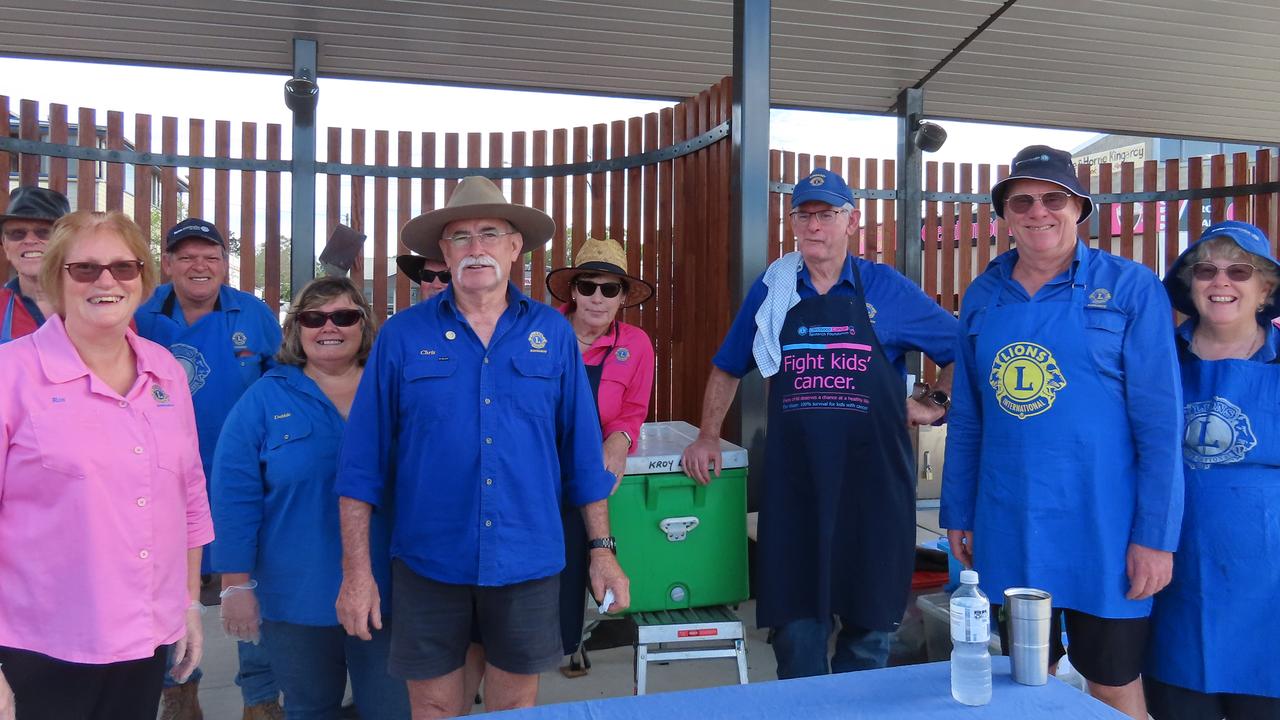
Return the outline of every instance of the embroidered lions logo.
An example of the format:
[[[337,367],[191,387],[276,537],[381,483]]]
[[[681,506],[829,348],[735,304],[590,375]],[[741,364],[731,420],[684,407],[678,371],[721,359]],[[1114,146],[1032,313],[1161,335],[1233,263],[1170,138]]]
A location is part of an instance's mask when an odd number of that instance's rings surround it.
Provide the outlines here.
[[[624,348],[619,348],[615,351],[615,355],[616,359],[620,362],[626,362],[630,356],[630,352],[628,348],[622,347]]]
[[[189,344],[180,343],[170,346],[170,351],[186,373],[189,387],[190,394],[194,396],[205,384],[208,377],[211,372],[211,368],[199,350]]]
[[[247,337],[245,333],[241,331],[235,331],[231,337],[233,345],[236,349],[242,349],[247,347]]]
[[[868,302],[865,304],[868,317],[870,322],[875,323],[876,316],[878,312],[875,306]]]
[[[535,330],[529,334],[528,339],[532,349],[536,350],[540,350],[544,349],[547,343],[547,339],[543,333]]]
[[[1058,392],[1067,387],[1067,381],[1056,360],[1048,349],[1035,343],[1025,342],[1015,342],[1005,346],[995,354],[988,382],[996,393],[996,401],[1004,411],[1022,420],[1045,412],[1051,408]]]
[[[811,186],[822,186],[825,182],[825,178],[822,174],[815,173],[805,179],[810,183]]]
[[[1112,295],[1110,291],[1104,288],[1097,288],[1089,295],[1090,305],[1093,306],[1097,306],[1101,307],[1106,305],[1112,297]]]
[[[1242,460],[1248,451],[1257,446],[1257,437],[1252,429],[1250,419],[1240,408],[1224,398],[1216,396],[1209,400],[1189,403],[1184,407],[1184,461],[1194,469],[1206,469],[1214,465],[1233,463]]]

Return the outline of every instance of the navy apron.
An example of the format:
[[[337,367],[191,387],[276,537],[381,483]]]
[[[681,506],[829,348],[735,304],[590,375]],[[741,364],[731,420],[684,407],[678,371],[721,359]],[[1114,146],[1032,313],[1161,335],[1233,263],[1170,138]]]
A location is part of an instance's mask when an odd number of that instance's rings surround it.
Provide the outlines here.
[[[757,625],[776,628],[796,620],[840,618],[845,625],[883,631],[895,629],[902,620],[909,592],[914,561],[915,523],[914,459],[907,429],[905,380],[886,357],[868,316],[860,276],[854,265],[854,296],[823,295],[803,300],[788,312],[780,337],[782,360],[779,372],[770,379],[764,496],[759,524]]]
[[[562,502],[562,516],[565,552],[565,566],[560,575],[560,621],[564,655],[573,655],[581,644],[585,607],[584,590],[587,586],[589,562],[589,553],[587,533],[580,508]],[[599,391],[604,365],[613,352],[612,344],[599,365],[585,365],[595,407],[599,416]],[[615,323],[614,338],[615,345],[618,337]]]
[[[1280,624],[1275,603],[1280,596],[1280,364],[1235,359],[1203,361],[1183,351],[1181,361],[1185,408],[1184,456],[1186,497],[1182,535],[1174,560],[1173,581],[1157,597],[1152,615],[1152,634],[1147,671],[1162,682],[1206,693],[1229,693],[1280,697],[1280,672],[1276,668],[1275,653],[1280,644]]]
[[[987,378],[980,384],[982,428],[980,468],[974,528],[975,569],[980,573],[982,590],[995,602],[1001,600],[1005,589],[1016,586],[1036,587],[1052,592],[1055,607],[1068,608],[1107,618],[1147,617],[1151,601],[1127,601],[1126,557],[1136,504],[1136,455],[1126,408],[1121,353],[1127,316],[1105,307],[1086,307],[1090,290],[1088,263],[1079,264],[1068,299],[999,304],[1008,284],[1002,281],[985,312],[971,321],[968,340],[975,348],[975,368]]]

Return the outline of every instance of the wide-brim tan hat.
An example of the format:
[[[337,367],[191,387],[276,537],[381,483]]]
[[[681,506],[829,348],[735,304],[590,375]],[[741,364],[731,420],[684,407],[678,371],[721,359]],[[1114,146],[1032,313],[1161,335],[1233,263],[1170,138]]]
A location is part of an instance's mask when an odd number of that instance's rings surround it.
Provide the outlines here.
[[[578,252],[573,266],[554,270],[547,275],[546,284],[550,293],[561,302],[569,302],[572,297],[570,287],[575,278],[580,274],[607,273],[623,278],[627,281],[628,291],[621,307],[631,307],[647,301],[654,293],[654,287],[647,281],[628,273],[626,269],[627,258],[625,250],[619,242],[613,239],[599,240],[588,238]]]
[[[480,176],[470,176],[461,180],[449,198],[445,207],[422,214],[412,219],[401,228],[401,240],[408,248],[429,259],[440,261],[444,260],[439,244],[446,225],[457,220],[492,218],[507,220],[523,237],[522,253],[546,243],[555,232],[555,222],[546,214],[533,208],[510,203],[495,184],[487,178]]]

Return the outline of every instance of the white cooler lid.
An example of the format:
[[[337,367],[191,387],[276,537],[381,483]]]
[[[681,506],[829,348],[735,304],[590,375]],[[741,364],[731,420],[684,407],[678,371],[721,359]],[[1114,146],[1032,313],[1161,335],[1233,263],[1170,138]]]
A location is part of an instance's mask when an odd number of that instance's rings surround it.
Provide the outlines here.
[[[681,457],[686,447],[697,438],[698,429],[685,421],[669,421],[643,424],[635,453],[627,458],[626,475],[662,474],[682,471]],[[747,450],[721,439],[720,446],[725,469],[746,467],[748,459]]]

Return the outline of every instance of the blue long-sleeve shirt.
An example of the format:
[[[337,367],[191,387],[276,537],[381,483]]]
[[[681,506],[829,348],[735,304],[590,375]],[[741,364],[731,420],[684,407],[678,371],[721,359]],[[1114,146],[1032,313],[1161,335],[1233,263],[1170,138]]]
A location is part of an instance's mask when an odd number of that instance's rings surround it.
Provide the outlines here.
[[[1136,509],[1129,541],[1151,548],[1175,551],[1180,529],[1182,498],[1180,433],[1182,428],[1181,381],[1173,340],[1171,307],[1165,289],[1150,269],[1077,242],[1076,254],[1069,268],[1039,289],[1033,299],[1012,276],[1018,253],[1015,249],[998,256],[966,291],[961,310],[939,523],[947,529],[973,529],[977,501],[983,426],[981,393],[987,381],[987,368],[977,368],[970,330],[976,315],[985,312],[1002,286],[1001,304],[1061,302],[1071,295],[1074,275],[1088,268],[1091,287],[1109,288],[1104,309],[1086,307],[1084,312],[1121,313],[1125,324],[1118,358],[1095,357],[1099,372],[1117,385],[1128,420],[1128,428],[1096,428],[1099,433],[1130,432],[1136,453]]]
[[[841,274],[828,293],[838,296],[854,296],[856,292],[852,268],[856,262],[876,337],[890,362],[905,376],[905,353],[914,350],[922,351],[937,364],[946,365],[953,361],[956,319],[923,293],[920,289],[892,267],[848,255],[842,269]],[[736,317],[713,360],[716,367],[735,377],[742,377],[756,367],[752,349],[756,330],[755,315],[769,293],[761,274],[752,285]],[[803,265],[797,276],[797,290],[801,300],[818,296],[808,269]]]
[[[393,485],[396,507],[391,553],[416,573],[442,583],[499,586],[548,577],[564,567],[561,496],[577,507],[608,497],[614,479],[604,467],[600,429],[594,401],[572,329],[560,312],[530,299],[509,285],[507,303],[486,349],[457,308],[452,289],[391,317],[376,341],[352,407],[342,447],[337,493],[378,506],[387,485]]]
[[[212,512],[219,536],[212,550],[212,566],[216,572],[248,572],[259,584],[256,592],[264,619],[314,626],[337,625],[335,604],[342,578],[338,500],[334,490],[340,442],[346,422],[315,382],[298,367],[283,364],[270,370],[244,393],[229,414],[218,443],[212,480]],[[390,508],[382,501],[371,518],[370,547],[373,573],[380,590],[384,615],[390,611]]]

